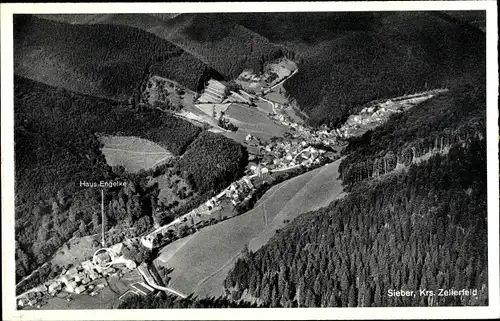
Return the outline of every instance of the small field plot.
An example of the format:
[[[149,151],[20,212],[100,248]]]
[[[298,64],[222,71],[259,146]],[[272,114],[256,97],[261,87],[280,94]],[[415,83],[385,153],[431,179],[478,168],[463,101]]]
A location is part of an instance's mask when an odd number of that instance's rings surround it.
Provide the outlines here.
[[[223,281],[246,244],[254,251],[264,245],[275,232],[289,221],[301,214],[328,204],[336,198],[342,191],[341,183],[338,179],[338,167],[340,160],[286,181],[273,187],[260,199],[252,210],[212,226],[202,229],[196,233],[172,243],[161,250],[157,263],[173,268],[172,276],[169,286],[186,294],[195,293],[201,297],[221,295]]]
[[[225,113],[232,123],[238,127],[238,132],[241,132],[255,136],[267,141],[274,136],[282,137],[286,130],[286,128],[274,122],[273,120],[269,119],[267,115],[256,108],[240,104],[232,104],[226,111]]]
[[[227,109],[231,104],[232,103],[214,104],[207,103],[205,104],[196,104],[195,106],[204,113],[210,117],[218,119],[221,115],[221,113],[225,112]]]
[[[128,172],[137,172],[143,169],[145,170],[153,168],[172,157],[172,153],[154,142],[144,139],[132,136],[102,136],[98,139],[104,146],[101,150],[105,156],[107,164],[110,166],[123,166]]]
[[[271,114],[275,112],[272,107],[271,104],[265,101],[258,99],[260,100],[256,100],[255,103],[256,104],[258,109],[266,114],[266,115],[271,113]]]
[[[290,76],[293,71],[297,69],[297,64],[292,61],[288,59],[284,58],[276,62],[270,64],[265,67],[266,82],[269,87],[281,81],[286,77]]]
[[[290,104],[289,100],[286,96],[286,90],[284,89],[282,84],[277,86],[272,90],[265,95],[263,97],[267,99],[280,104],[281,105]]]
[[[257,147],[253,146],[250,146],[247,144],[245,139],[248,134],[253,134],[244,130],[239,128],[238,131],[234,132],[228,131],[223,131],[216,129],[210,129],[209,131],[220,134],[228,138],[233,140],[247,148],[248,152],[255,155],[261,155],[261,151]]]
[[[304,120],[299,116],[300,114],[294,107],[290,106],[286,108],[282,111],[287,115],[295,122],[299,124],[304,124]]]
[[[282,58],[275,62],[265,65],[263,74],[257,74],[250,70],[246,70],[241,73],[235,81],[235,82],[239,84],[243,89],[258,93],[259,92],[266,88],[272,87],[273,85],[277,84],[285,78],[291,75],[293,71],[297,70],[297,65],[292,61],[286,58]]]

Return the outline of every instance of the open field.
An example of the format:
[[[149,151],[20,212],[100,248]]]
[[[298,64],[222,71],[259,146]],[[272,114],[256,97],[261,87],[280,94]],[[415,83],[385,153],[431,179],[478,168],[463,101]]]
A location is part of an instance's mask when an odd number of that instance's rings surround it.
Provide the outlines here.
[[[168,286],[184,293],[195,293],[201,297],[213,295],[218,297],[222,292],[222,283],[235,260],[240,254],[245,245],[255,251],[267,242],[277,229],[282,228],[285,220],[292,220],[300,214],[312,210],[325,206],[335,199],[342,191],[341,182],[337,179],[340,160],[334,163],[327,165],[291,179],[275,186],[265,193],[252,210],[248,212],[215,225],[207,227],[194,234],[170,244],[161,251],[158,262],[174,269],[170,275],[172,278]]]
[[[265,95],[264,94],[264,98],[280,104],[281,105],[287,104],[289,103],[289,99],[285,96],[287,91],[283,88],[283,84],[281,84],[277,86],[272,90]]]
[[[242,145],[246,147],[249,153],[257,155],[261,155],[261,151],[258,148],[254,146],[250,146],[245,143],[245,139],[246,137],[249,133],[244,130],[239,128],[238,131],[234,132],[228,131],[222,131],[216,128],[213,128],[209,130],[211,132],[220,134],[228,138],[233,140]]]
[[[143,169],[147,170],[160,164],[164,161],[172,157],[172,153],[159,145],[151,141],[137,137],[131,136],[100,136],[99,141],[105,145],[101,150],[105,156],[107,162],[109,166],[123,166],[128,172],[137,172]]]
[[[231,104],[232,103],[224,103],[218,104],[207,103],[203,104],[196,104],[195,107],[202,111],[204,113],[208,116],[213,118],[213,115],[215,111],[215,117],[218,118],[221,116],[221,113],[225,112],[227,109]]]
[[[295,122],[302,125],[304,124],[304,120],[298,115],[300,115],[299,112],[293,107],[292,106],[285,108],[283,111]]]
[[[272,107],[268,102],[264,101],[260,100],[255,100],[255,104],[256,104],[258,109],[266,114],[266,115],[270,113],[274,113],[274,111]]]
[[[267,117],[268,116],[256,108],[247,106],[242,104],[232,104],[225,112],[226,116],[238,127],[238,131],[258,137],[264,140],[268,140],[274,136],[282,137],[286,129],[283,127],[277,124]]]

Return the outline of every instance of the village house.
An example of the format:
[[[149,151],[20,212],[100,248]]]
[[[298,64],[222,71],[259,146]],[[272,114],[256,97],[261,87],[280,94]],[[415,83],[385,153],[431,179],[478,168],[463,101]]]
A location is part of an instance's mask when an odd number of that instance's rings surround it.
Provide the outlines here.
[[[51,295],[56,295],[54,294],[60,291],[62,287],[62,283],[57,281],[55,281],[51,283],[48,288],[48,293]]]
[[[148,235],[141,237],[141,244],[147,248],[152,250],[156,242],[156,237],[152,235]]]
[[[75,290],[75,293],[78,294],[80,294],[84,292],[85,290],[86,292],[86,289],[84,285],[82,285],[78,286]]]

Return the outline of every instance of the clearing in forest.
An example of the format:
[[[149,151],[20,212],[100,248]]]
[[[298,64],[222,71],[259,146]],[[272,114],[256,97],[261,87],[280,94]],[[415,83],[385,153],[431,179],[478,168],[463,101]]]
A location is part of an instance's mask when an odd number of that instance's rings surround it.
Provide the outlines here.
[[[172,153],[161,146],[149,140],[132,136],[100,136],[99,141],[104,145],[101,150],[105,156],[107,164],[110,166],[123,166],[127,172],[138,172],[142,169],[147,170],[161,164],[165,161],[172,157]]]

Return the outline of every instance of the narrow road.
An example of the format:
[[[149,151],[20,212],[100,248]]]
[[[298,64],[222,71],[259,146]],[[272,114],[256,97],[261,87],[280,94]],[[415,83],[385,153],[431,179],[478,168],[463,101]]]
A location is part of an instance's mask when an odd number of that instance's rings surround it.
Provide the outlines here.
[[[148,270],[142,265],[140,265],[137,269],[139,272],[143,277],[148,284],[149,285],[155,289],[173,294],[182,298],[186,298],[188,296],[180,292],[170,288],[161,286],[156,284],[153,278]]]
[[[283,83],[290,78],[295,74],[298,72],[298,68],[297,68],[289,75],[285,77],[280,81],[274,85],[267,89],[262,92],[264,95],[266,94],[275,88]]]

